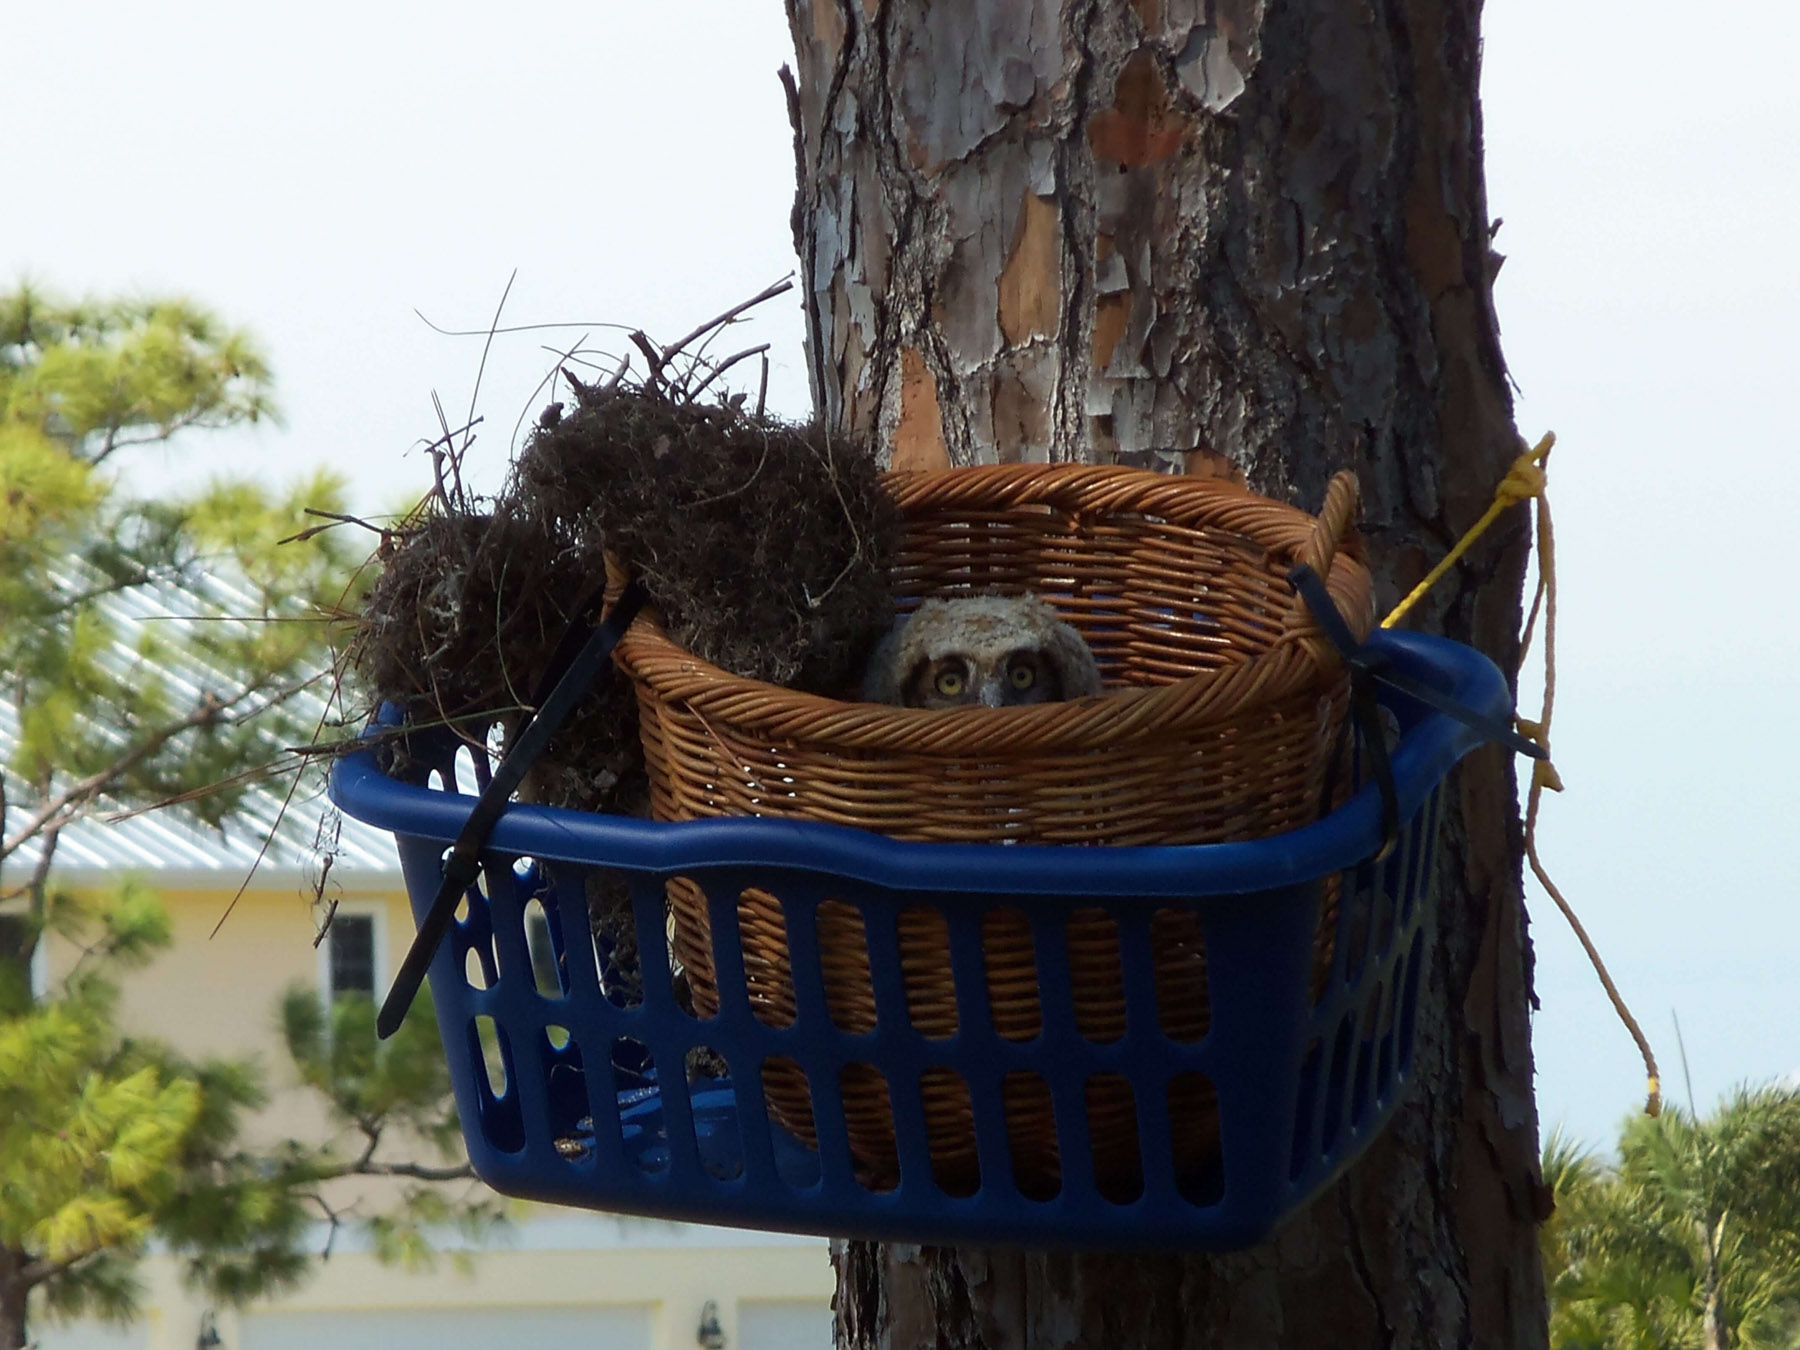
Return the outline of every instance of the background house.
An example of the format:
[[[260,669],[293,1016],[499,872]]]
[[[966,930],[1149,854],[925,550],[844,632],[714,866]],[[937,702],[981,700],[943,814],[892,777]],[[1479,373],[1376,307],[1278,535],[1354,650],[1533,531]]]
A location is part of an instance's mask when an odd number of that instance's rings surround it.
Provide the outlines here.
[[[153,1255],[145,1264],[145,1317],[128,1328],[33,1319],[33,1334],[41,1350],[298,1350],[321,1345],[337,1350],[449,1350],[519,1343],[615,1350],[678,1350],[709,1344],[735,1350],[823,1350],[831,1344],[831,1274],[824,1241],[521,1205],[506,1235],[472,1254],[472,1264],[441,1257],[434,1272],[417,1274],[381,1264],[353,1234],[340,1231],[310,1281],[295,1293],[239,1311],[213,1308],[182,1285],[174,1260]],[[322,998],[349,991],[385,993],[414,930],[392,839],[344,819],[322,889],[317,834],[324,802],[298,800],[282,815],[284,786],[256,790],[220,831],[205,828],[173,809],[71,828],[59,839],[55,874],[65,886],[106,886],[132,873],[152,881],[173,918],[173,946],[146,968],[124,978],[120,1022],[133,1033],[159,1038],[194,1056],[257,1054],[267,1068],[272,1101],[250,1128],[253,1137],[318,1139],[329,1127],[320,1099],[297,1084],[277,1026],[277,999],[295,983],[316,989]],[[182,594],[141,594],[119,603],[139,610],[115,616],[128,624],[198,611],[201,602]],[[40,944],[32,973],[40,991],[71,966],[77,950],[53,939]],[[13,752],[11,709],[0,702],[0,758]],[[337,906],[324,940],[317,943],[317,895]]]
[[[296,1293],[243,1311],[213,1310],[182,1286],[172,1260],[152,1256],[147,1265],[146,1318],[131,1328],[35,1323],[41,1350],[183,1350],[201,1344],[206,1321],[227,1350],[336,1350],[487,1347],[521,1337],[526,1344],[620,1350],[684,1350],[699,1343],[697,1331],[710,1304],[729,1350],[823,1350],[831,1344],[831,1273],[823,1241],[532,1206],[521,1208],[506,1237],[474,1253],[472,1270],[442,1258],[431,1273],[415,1274],[380,1264],[364,1245],[341,1233],[313,1279]],[[257,845],[249,829],[220,840],[163,817],[142,817],[62,845],[83,860],[64,874],[72,881],[104,881],[130,868],[154,879],[174,921],[174,946],[147,969],[127,978],[121,1007],[124,1025],[195,1054],[259,1054],[271,1071],[272,1103],[254,1127],[264,1137],[314,1136],[327,1126],[316,1097],[292,1084],[275,1017],[278,993],[297,981],[328,991],[385,989],[412,933],[411,917],[386,838],[346,822],[331,889],[340,905],[326,940],[315,951],[311,877],[290,843],[261,868],[216,935],[208,937],[246,874]],[[74,957],[69,948],[49,945],[40,958],[41,978],[51,978]]]

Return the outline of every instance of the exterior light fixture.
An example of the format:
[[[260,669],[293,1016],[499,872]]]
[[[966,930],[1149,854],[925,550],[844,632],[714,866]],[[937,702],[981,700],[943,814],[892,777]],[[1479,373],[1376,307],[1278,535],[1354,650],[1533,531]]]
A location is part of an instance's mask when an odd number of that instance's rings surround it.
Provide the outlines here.
[[[707,1300],[702,1307],[696,1335],[696,1344],[703,1350],[725,1350],[727,1342],[725,1334],[719,1320],[717,1303],[713,1300]]]

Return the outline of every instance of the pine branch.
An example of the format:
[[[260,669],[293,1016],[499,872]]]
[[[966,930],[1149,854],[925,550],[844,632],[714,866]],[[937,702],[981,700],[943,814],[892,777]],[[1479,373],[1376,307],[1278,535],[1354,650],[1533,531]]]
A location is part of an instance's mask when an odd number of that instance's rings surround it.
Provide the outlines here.
[[[381,1125],[364,1117],[358,1116],[355,1120],[356,1125],[366,1138],[366,1145],[361,1155],[352,1166],[352,1174],[363,1174],[365,1169],[371,1164],[381,1139]]]
[[[17,1269],[16,1278],[26,1289],[31,1289],[68,1272],[101,1255],[105,1247],[94,1247],[71,1256],[56,1260],[38,1258],[28,1261]]]
[[[384,1126],[382,1120],[355,1117],[356,1128],[365,1136],[366,1145],[360,1155],[352,1162],[333,1170],[322,1171],[319,1175],[323,1181],[349,1176],[395,1177],[427,1182],[446,1182],[475,1179],[476,1175],[471,1164],[466,1161],[461,1164],[437,1167],[411,1162],[376,1162],[374,1157],[382,1138]]]
[[[0,843],[0,862],[38,834],[53,828],[62,828],[78,817],[80,810],[109,787],[158,752],[171,740],[186,731],[217,723],[227,709],[249,696],[253,690],[247,689],[228,703],[209,693],[186,715],[158,729],[104,768],[76,781],[48,798],[13,838]]]
[[[462,1180],[475,1180],[477,1175],[470,1163],[465,1162],[460,1165],[437,1167],[407,1162],[394,1163],[370,1162],[340,1174],[379,1177],[395,1177],[435,1183],[444,1183]]]
[[[16,834],[0,843],[0,863],[32,839],[48,830],[65,828],[74,822],[93,801],[183,733],[224,721],[233,709],[266,690],[264,683],[252,682],[227,699],[207,692],[190,712],[158,728],[105,767],[74,782],[47,798]],[[281,690],[270,697],[269,707],[283,702],[313,682],[309,679]]]
[[[345,1215],[354,1212],[354,1206],[341,1209],[332,1206],[320,1192],[306,1192],[304,1198],[317,1205],[324,1215],[328,1226],[325,1241],[319,1255],[321,1261],[327,1261],[331,1257],[336,1239],[344,1223]]]
[[[108,580],[103,584],[61,596],[55,603],[42,610],[41,619],[48,621],[80,609],[102,598],[136,587],[153,584],[158,579],[149,569],[139,566],[134,573]]]
[[[146,435],[127,437],[121,435],[124,429],[121,425],[110,426],[101,449],[87,463],[97,467],[118,450],[134,448],[138,446],[164,443],[189,426],[204,425],[204,420],[215,408],[202,406],[189,410],[158,426],[157,430]]]
[[[49,826],[42,831],[42,845],[39,857],[26,888],[33,915],[42,917],[46,909],[48,876],[61,832],[61,826]]]

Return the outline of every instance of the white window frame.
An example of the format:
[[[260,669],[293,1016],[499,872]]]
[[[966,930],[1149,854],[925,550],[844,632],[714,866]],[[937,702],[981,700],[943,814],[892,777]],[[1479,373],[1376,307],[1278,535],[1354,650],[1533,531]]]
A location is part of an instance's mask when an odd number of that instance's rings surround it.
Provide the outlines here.
[[[30,994],[34,1001],[47,999],[50,987],[50,935],[47,930],[40,933],[31,956],[28,969]]]
[[[339,899],[332,920],[334,924],[341,917],[369,918],[371,922],[371,952],[373,975],[373,997],[378,1005],[384,995],[388,976],[387,941],[387,904],[379,899]],[[331,983],[331,937],[328,931],[316,949],[316,980],[319,998],[328,1013],[335,996]]]

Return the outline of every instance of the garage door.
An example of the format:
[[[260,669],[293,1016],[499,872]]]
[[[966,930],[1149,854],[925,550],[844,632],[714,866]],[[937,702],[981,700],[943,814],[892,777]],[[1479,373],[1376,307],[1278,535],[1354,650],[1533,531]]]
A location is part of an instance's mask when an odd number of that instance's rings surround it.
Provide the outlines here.
[[[40,1318],[31,1324],[32,1344],[42,1350],[146,1350],[150,1343],[149,1327],[141,1322],[124,1328],[86,1319],[64,1325]]]
[[[251,1312],[243,1317],[242,1350],[485,1350],[489,1347],[567,1347],[572,1350],[648,1350],[654,1316],[650,1304],[586,1308],[451,1309],[443,1308],[311,1311]]]
[[[829,1304],[821,1301],[781,1301],[743,1300],[738,1305],[738,1350],[832,1350],[833,1317]]]

